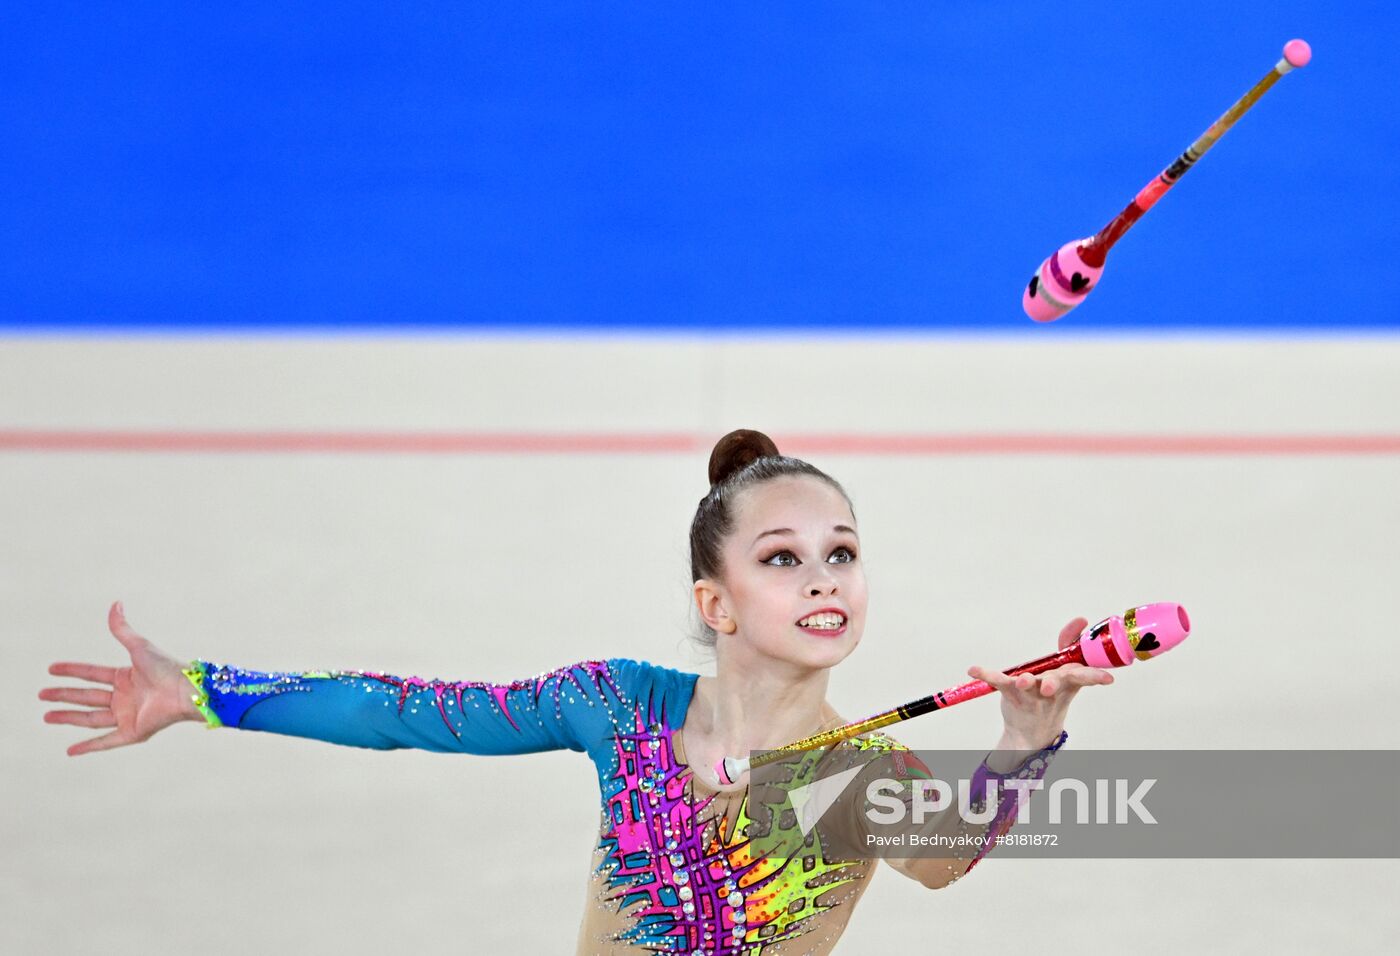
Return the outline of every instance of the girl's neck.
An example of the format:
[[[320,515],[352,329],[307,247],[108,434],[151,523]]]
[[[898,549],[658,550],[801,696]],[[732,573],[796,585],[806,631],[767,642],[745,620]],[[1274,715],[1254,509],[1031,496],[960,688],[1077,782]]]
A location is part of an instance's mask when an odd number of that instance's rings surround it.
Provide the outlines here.
[[[717,675],[711,686],[701,723],[706,737],[732,754],[779,747],[815,733],[837,718],[826,702],[829,674],[827,669],[800,669],[768,661],[736,660],[721,657],[717,663]]]

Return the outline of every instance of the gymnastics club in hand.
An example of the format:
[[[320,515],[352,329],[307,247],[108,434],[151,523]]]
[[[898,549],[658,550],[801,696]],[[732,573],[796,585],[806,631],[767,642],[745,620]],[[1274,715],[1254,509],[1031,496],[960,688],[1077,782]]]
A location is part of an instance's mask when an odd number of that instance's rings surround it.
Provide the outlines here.
[[[1075,643],[1057,652],[1007,670],[1007,675],[1038,674],[1072,663],[1101,668],[1127,667],[1136,659],[1146,660],[1161,655],[1185,640],[1190,631],[1189,619],[1182,605],[1171,603],[1155,603],[1126,610],[1122,617],[1112,616],[1086,628]],[[810,750],[835,744],[863,733],[993,693],[996,689],[984,680],[975,680],[895,708],[752,757],[725,757],[716,764],[715,773],[721,785],[732,786],[747,771],[782,759],[795,751]]]
[[[1178,158],[1143,188],[1122,212],[1092,238],[1072,241],[1053,253],[1040,267],[1023,294],[1023,308],[1030,318],[1041,323],[1055,320],[1080,304],[1097,285],[1109,250],[1147,210],[1151,208],[1235,123],[1281,77],[1292,70],[1307,65],[1311,56],[1310,46],[1302,39],[1293,39],[1284,46],[1283,56],[1269,73],[1224,113]]]

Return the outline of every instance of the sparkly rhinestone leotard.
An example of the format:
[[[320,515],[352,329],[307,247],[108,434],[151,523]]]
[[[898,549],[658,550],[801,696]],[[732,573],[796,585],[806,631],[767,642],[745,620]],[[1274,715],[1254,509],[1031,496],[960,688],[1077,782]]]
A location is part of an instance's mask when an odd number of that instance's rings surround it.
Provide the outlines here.
[[[600,830],[591,873],[593,905],[585,912],[578,940],[578,954],[701,953],[752,954],[830,953],[869,881],[872,861],[827,861],[819,852],[779,859],[751,852],[746,801],[705,789],[687,767],[680,733],[699,676],[632,659],[588,660],[512,683],[429,680],[364,671],[257,672],[195,659],[186,670],[209,726],[270,732],[380,750],[406,748],[485,755],[519,754],[564,749],[587,753],[597,769],[601,801]],[[884,734],[872,733],[846,742],[861,749],[908,750]],[[1039,777],[1065,735],[1014,774]],[[993,824],[1002,832],[1012,824],[1013,806]],[[732,825],[714,825],[717,812]]]

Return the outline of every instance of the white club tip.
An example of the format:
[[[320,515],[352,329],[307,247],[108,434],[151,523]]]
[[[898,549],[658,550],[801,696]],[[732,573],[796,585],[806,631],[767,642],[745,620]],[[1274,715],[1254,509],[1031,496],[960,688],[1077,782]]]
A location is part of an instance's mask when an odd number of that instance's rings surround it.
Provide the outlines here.
[[[717,763],[714,769],[718,780],[722,785],[731,786],[736,783],[739,778],[750,769],[750,762],[748,758],[725,757]]]

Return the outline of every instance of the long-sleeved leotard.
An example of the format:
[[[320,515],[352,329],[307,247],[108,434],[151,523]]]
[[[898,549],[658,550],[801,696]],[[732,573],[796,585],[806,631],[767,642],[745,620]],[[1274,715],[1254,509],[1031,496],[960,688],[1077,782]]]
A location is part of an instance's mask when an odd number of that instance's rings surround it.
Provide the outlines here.
[[[365,671],[257,672],[195,660],[186,671],[209,726],[264,731],[380,750],[406,748],[485,755],[519,754],[564,749],[587,753],[597,770],[601,799],[599,836],[591,876],[596,906],[585,913],[577,952],[635,954],[640,952],[779,954],[830,952],[868,881],[872,861],[827,860],[809,845],[787,860],[750,852],[746,800],[714,793],[692,778],[678,730],[683,726],[698,675],[625,658],[584,661],[511,683],[427,680]],[[1066,735],[1022,765],[1015,776],[1039,778]],[[846,742],[862,750],[903,751],[908,748],[876,732]],[[1006,794],[991,828],[1003,833],[1014,821],[1014,794]],[[733,826],[716,828],[713,821],[722,804]],[[975,865],[992,845],[987,842],[971,862]]]

